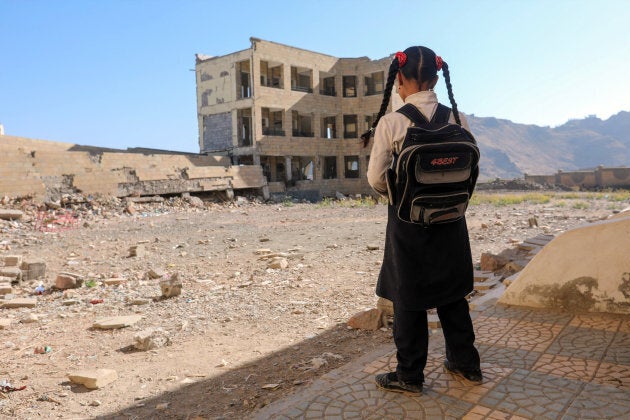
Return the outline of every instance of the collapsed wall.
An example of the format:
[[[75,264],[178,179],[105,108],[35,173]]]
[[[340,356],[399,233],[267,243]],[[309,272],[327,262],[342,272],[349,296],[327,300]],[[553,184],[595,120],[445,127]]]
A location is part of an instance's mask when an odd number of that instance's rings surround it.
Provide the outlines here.
[[[0,139],[0,195],[17,196],[29,195],[42,199],[54,199],[62,193],[73,192],[121,197],[191,192],[224,191],[230,194],[239,189],[259,189],[266,196],[267,183],[260,166],[256,165],[231,166],[229,158],[173,152],[144,150],[140,152],[101,148],[2,135]]]
[[[630,314],[630,260],[628,252],[630,248],[630,211],[626,211],[608,220],[576,228],[563,233],[546,245],[518,275],[515,281],[510,284],[498,301],[503,304],[545,308],[561,308],[569,311],[622,313]]]

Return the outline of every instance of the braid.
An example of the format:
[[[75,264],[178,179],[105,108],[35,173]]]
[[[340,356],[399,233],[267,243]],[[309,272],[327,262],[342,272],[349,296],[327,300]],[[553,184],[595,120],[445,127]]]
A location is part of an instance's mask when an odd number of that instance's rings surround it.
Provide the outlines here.
[[[392,88],[393,88],[395,77],[399,69],[399,63],[397,58],[394,59],[390,65],[389,71],[382,102],[378,113],[372,125],[368,131],[361,135],[361,138],[363,142],[363,147],[367,147],[367,145],[379,121],[386,111],[390,101]]]
[[[447,88],[449,98],[452,108],[452,110],[456,123],[461,126],[461,122],[458,111],[456,102],[455,101],[452,90],[452,85],[450,81],[450,75],[448,65],[446,62],[443,62],[442,69],[445,81]]]

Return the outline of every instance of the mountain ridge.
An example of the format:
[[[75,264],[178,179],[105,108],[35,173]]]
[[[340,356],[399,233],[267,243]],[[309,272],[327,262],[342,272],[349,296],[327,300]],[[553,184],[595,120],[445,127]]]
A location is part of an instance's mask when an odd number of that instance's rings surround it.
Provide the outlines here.
[[[523,124],[493,117],[478,117],[474,115],[465,115],[481,150],[480,179],[489,179],[500,178],[504,179],[519,178],[526,174],[552,174],[560,170],[568,171],[596,167],[600,165],[616,167],[630,165],[630,111],[621,111],[605,120],[592,116],[581,119],[572,119],[559,126],[553,127]]]

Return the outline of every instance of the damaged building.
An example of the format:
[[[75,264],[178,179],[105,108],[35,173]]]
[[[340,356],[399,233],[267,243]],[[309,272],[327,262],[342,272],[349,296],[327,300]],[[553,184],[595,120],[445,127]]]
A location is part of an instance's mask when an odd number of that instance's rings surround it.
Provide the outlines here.
[[[200,154],[229,156],[233,164],[259,165],[268,182],[269,192],[296,195],[329,196],[339,192],[346,194],[370,194],[371,190],[366,176],[370,147],[363,148],[359,136],[371,126],[381,103],[391,57],[375,60],[367,58],[340,58],[250,37],[251,48],[217,57],[196,54],[196,71]],[[393,101],[399,100],[396,94],[391,96]]]

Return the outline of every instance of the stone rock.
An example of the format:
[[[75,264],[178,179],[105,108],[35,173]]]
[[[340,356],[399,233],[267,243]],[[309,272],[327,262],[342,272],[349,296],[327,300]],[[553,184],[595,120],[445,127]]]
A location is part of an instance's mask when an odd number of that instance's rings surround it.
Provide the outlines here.
[[[378,309],[382,311],[384,315],[389,316],[393,316],[394,314],[393,302],[387,299],[380,297],[379,297],[376,305]]]
[[[151,279],[158,279],[164,277],[166,273],[160,270],[158,270],[150,269],[147,273],[147,277]]]
[[[100,329],[117,329],[127,327],[133,325],[142,319],[142,315],[130,315],[126,316],[117,316],[109,317],[98,319],[94,322],[93,327]]]
[[[273,257],[268,263],[268,268],[275,269],[286,269],[288,266],[288,262],[286,258],[282,257]]]
[[[168,278],[160,281],[160,286],[163,298],[168,298],[177,296],[181,295],[182,287],[183,286],[178,273],[174,273]]]
[[[89,389],[99,389],[115,381],[118,377],[117,372],[112,369],[96,369],[92,370],[82,370],[69,373],[68,377],[71,382],[82,385]]]
[[[157,348],[163,347],[170,344],[170,339],[167,332],[160,328],[150,328],[141,331],[135,334],[134,339],[134,348],[145,351]]]
[[[81,301],[77,299],[66,299],[62,301],[62,305],[65,306],[70,306],[78,304],[82,303],[81,302]]]
[[[0,219],[5,220],[16,220],[21,219],[24,213],[23,212],[19,210],[5,209],[0,209]]]
[[[382,319],[383,312],[380,309],[376,308],[374,309],[370,309],[356,314],[349,319],[347,323],[348,326],[357,329],[373,330],[377,330],[383,326]]]
[[[368,244],[367,246],[367,250],[371,251],[373,250],[377,250],[381,247],[379,245],[375,244]]]
[[[14,298],[16,299],[7,300],[2,303],[1,308],[31,308],[37,306],[37,298]]]
[[[18,256],[13,255],[9,256],[5,256],[4,259],[4,265],[7,267],[11,267],[15,266],[18,267],[21,265],[22,261],[22,256]]]
[[[202,208],[204,207],[204,203],[203,200],[198,197],[194,196],[190,196],[186,198],[186,201],[193,207]]]
[[[7,318],[0,318],[0,330],[9,328],[11,326],[12,322],[12,320]]]
[[[536,217],[532,217],[528,219],[528,223],[530,228],[537,227],[538,227],[538,221]]]
[[[336,199],[341,200],[347,199],[345,198],[347,197],[343,194],[337,191],[336,190],[335,195]]]
[[[46,268],[46,263],[42,260],[26,260],[22,262],[20,267],[23,275],[23,280],[29,281],[30,280],[35,280],[45,276]]]
[[[77,282],[77,278],[73,276],[65,274],[58,274],[55,280],[55,288],[62,290],[69,289],[73,289],[79,287]]]
[[[37,315],[32,313],[29,313],[20,320],[21,323],[34,323],[39,322],[39,319]]]
[[[139,245],[131,246],[129,249],[129,257],[144,257],[146,253],[145,246],[142,244],[137,244]]]
[[[124,283],[128,280],[124,278],[109,278],[111,279],[107,279],[103,280],[103,283],[106,285],[110,286],[115,285],[119,285]]]
[[[509,260],[502,256],[496,255],[489,253],[482,253],[480,259],[480,269],[483,271],[495,271],[502,268],[507,264]]]

